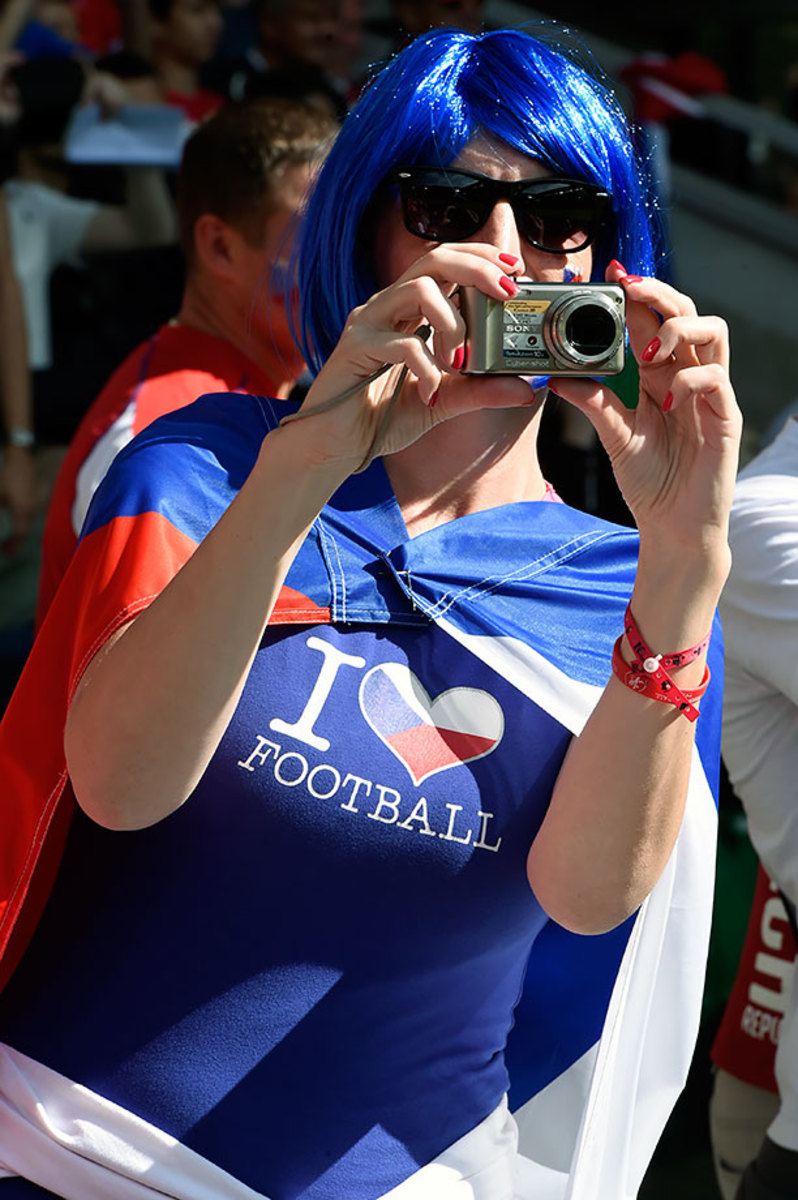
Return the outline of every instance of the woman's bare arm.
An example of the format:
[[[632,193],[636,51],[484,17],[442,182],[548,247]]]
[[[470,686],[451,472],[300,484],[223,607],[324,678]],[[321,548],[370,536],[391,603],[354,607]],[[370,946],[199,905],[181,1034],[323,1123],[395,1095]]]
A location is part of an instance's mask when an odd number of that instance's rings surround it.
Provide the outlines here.
[[[587,413],[599,432],[640,532],[640,554],[631,607],[641,633],[655,653],[674,653],[696,644],[710,631],[716,605],[730,566],[728,520],[736,475],[742,422],[728,375],[729,350],[726,326],[714,317],[698,317],[690,300],[656,280],[626,281],[630,341],[640,364],[641,392],[639,408],[629,412],[607,389],[584,381],[556,381],[556,390]],[[578,933],[597,933],[613,927],[634,912],[656,883],[672,851],[682,821],[696,728],[672,706],[636,695],[613,676],[583,731],[572,743],[556,783],[550,808],[528,856],[529,883],[552,918]],[[705,666],[702,658],[673,673],[680,687],[697,687]],[[616,266],[609,274],[624,283],[623,271]]]
[[[182,804],[199,781],[232,715],[286,572],[311,524],[334,491],[361,464],[382,424],[397,371],[368,386],[374,368],[386,362],[410,365],[416,375],[424,375],[424,395],[413,381],[392,413],[390,436],[399,447],[417,439],[429,426],[431,414],[425,403],[441,374],[429,350],[411,334],[396,330],[426,320],[449,337],[448,355],[461,341],[456,311],[421,266],[355,313],[334,354],[311,388],[302,410],[314,415],[268,434],[253,470],[229,508],[189,560],[152,604],[96,655],[83,676],[70,708],[64,737],[68,766],[78,804],[99,824],[118,829],[143,827],[158,821]],[[498,298],[504,294],[498,282],[503,271],[494,248],[438,249],[427,255],[432,270],[446,279],[479,284]],[[364,389],[343,405],[315,414],[312,410],[359,381]],[[466,403],[477,406],[476,393],[468,392]],[[521,401],[529,389],[516,383]]]

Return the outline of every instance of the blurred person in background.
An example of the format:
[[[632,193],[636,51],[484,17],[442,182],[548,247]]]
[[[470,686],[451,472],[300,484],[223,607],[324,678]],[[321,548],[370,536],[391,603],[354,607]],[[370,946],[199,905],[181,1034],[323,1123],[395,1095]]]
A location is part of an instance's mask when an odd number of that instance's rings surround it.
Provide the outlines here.
[[[0,505],[6,509],[8,520],[6,527],[0,531],[0,545],[5,553],[12,553],[27,533],[38,505],[37,486],[34,455],[33,408],[31,383],[28,365],[25,320],[19,283],[14,270],[5,200],[0,190],[0,411],[4,444],[0,466]]]
[[[223,30],[217,50],[217,54],[222,57],[237,57],[245,55],[256,39],[254,17],[250,0],[222,0]]]
[[[796,935],[783,897],[760,863],[745,936],[732,988],[711,1048],[714,1077],[709,1107],[711,1144],[716,1177],[723,1200],[760,1197],[754,1181],[759,1175],[759,1165],[752,1166],[780,1109],[779,1085],[776,1076],[776,1054],[780,1053],[782,1074],[789,1070],[788,1061],[794,1053],[786,1044],[779,1050],[790,1029],[786,1017],[791,1010],[796,961]],[[772,1198],[772,1192],[765,1191],[762,1198]]]
[[[73,57],[79,49],[79,28],[75,13],[68,0],[7,0],[0,13],[0,51],[15,50],[24,58],[38,58]]]
[[[288,325],[287,264],[297,220],[313,170],[337,126],[311,108],[285,99],[262,99],[227,105],[196,129],[186,144],[176,187],[180,239],[186,263],[186,284],[179,314],[127,357],[86,413],[58,475],[45,527],[37,622],[41,622],[73,553],[86,510],[113,457],[133,436],[157,417],[186,405],[205,392],[250,391],[277,397],[287,396],[304,365]]]
[[[114,0],[73,0],[73,6],[78,26],[80,44],[94,56],[99,57],[122,50],[124,43],[124,30],[121,8]]]
[[[326,71],[339,35],[338,23],[343,0],[254,0],[254,7],[258,40],[258,50],[266,68],[292,67],[299,65],[312,66]]]
[[[36,0],[33,10],[35,20],[50,30],[64,41],[73,45],[77,50],[80,46],[80,31],[76,12],[71,0]]]
[[[5,708],[30,646],[32,609],[20,600],[19,575],[34,576],[39,560],[31,564],[27,552],[40,526],[43,505],[42,458],[36,454],[33,427],[33,398],[28,364],[24,313],[19,285],[14,271],[5,201],[0,188],[0,443],[0,614],[0,713]]]
[[[97,58],[94,63],[94,73],[98,72],[110,75],[120,81],[123,89],[119,97],[129,104],[161,104],[165,103],[163,88],[156,75],[155,70],[150,60],[135,52],[123,47]]]
[[[798,414],[791,412],[777,435],[739,474],[730,521],[732,568],[720,600],[726,647],[726,683],[724,695],[723,755],[734,790],[744,807],[750,837],[762,865],[738,981],[744,991],[742,998],[734,992],[728,1015],[737,1017],[733,1027],[723,1025],[724,1043],[715,1046],[715,1056],[723,1068],[717,1071],[711,1112],[714,1153],[723,1194],[739,1200],[790,1200],[798,1195],[798,994],[795,983],[796,907],[798,903],[798,807],[795,788],[798,777]]]
[[[64,403],[53,368],[49,291],[51,275],[59,264],[79,261],[85,255],[165,244],[175,240],[174,209],[162,170],[152,167],[132,167],[127,170],[125,205],[115,206],[67,195],[68,168],[63,151],[63,136],[71,111],[84,98],[95,98],[111,110],[128,98],[122,82],[107,74],[96,72],[87,79],[81,66],[73,60],[34,60],[12,68],[9,75],[18,97],[21,114],[15,131],[16,155],[14,175],[3,184],[11,231],[14,266],[23,294],[30,366],[34,374],[34,399],[38,432],[43,440],[59,440],[48,429],[60,427],[59,404]]]
[[[482,26],[482,0],[393,0],[393,8],[396,16],[408,38],[412,38],[431,29],[438,27],[457,27],[471,33],[478,33]]]
[[[274,94],[276,89],[286,88],[295,96],[298,89],[339,118],[345,116],[351,79],[341,77],[343,47],[352,42],[351,21],[343,22],[345,0],[252,0],[256,40],[243,57],[223,59],[212,65],[207,77],[211,85],[231,99],[239,99],[253,95]]]
[[[83,98],[96,98],[108,111],[128,97],[119,81],[106,74],[89,72],[74,58],[40,59],[14,64],[7,73],[3,89],[4,149],[9,160],[1,194],[7,211],[12,266],[22,301],[24,334],[14,346],[17,354],[26,346],[32,402],[15,389],[14,440],[37,443],[34,481],[31,446],[9,447],[4,478],[5,496],[13,505],[9,547],[15,552],[0,559],[0,631],[2,635],[0,699],[4,701],[27,655],[32,636],[38,582],[44,502],[52,486],[64,448],[99,385],[122,355],[111,354],[106,332],[122,307],[129,311],[139,300],[127,287],[123,275],[110,267],[111,254],[136,251],[152,246],[151,254],[166,253],[175,236],[174,207],[162,172],[157,168],[133,167],[122,172],[119,204],[69,194],[71,172],[64,156],[63,135],[70,115]],[[96,283],[105,272],[102,305]]]
[[[201,84],[200,69],[213,58],[222,32],[222,15],[219,0],[148,0],[150,23],[150,53],[157,77],[162,86],[166,103],[180,108],[188,120],[199,123],[221,107],[222,98]]]
[[[365,37],[368,62],[381,62],[418,36],[433,29],[442,27],[459,28],[472,34],[479,33],[483,27],[483,0],[392,0],[387,11],[370,17],[365,21]]]

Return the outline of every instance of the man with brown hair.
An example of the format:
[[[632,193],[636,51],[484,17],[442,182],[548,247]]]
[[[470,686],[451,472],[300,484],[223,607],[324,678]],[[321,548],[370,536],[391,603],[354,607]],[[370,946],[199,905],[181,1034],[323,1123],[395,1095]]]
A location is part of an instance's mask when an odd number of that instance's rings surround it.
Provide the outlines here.
[[[88,504],[117,452],[153,419],[190,403],[205,392],[248,391],[284,399],[304,367],[289,327],[286,267],[296,220],[315,164],[337,126],[312,108],[288,100],[262,99],[226,107],[195,130],[186,144],[178,178],[177,201],[181,243],[186,260],[186,282],[179,314],[131,353],[112,376],[81,422],[58,476],[45,527],[37,620],[40,625],[74,550]]]

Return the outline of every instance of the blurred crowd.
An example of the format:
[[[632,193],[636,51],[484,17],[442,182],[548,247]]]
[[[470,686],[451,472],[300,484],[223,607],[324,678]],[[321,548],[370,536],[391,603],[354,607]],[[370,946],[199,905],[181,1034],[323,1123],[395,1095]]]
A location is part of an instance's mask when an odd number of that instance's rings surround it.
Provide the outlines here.
[[[176,196],[182,151],[194,131],[223,109],[271,99],[317,113],[318,126],[304,114],[300,141],[321,143],[346,114],[371,68],[420,31],[439,25],[477,29],[482,19],[480,0],[394,0],[369,20],[359,0],[12,0],[0,5],[0,578],[0,703],[9,693],[31,641],[45,512],[67,449],[107,381],[132,353],[181,312],[194,230],[179,227],[202,214],[179,214]],[[227,134],[260,164],[252,171],[269,195],[266,219],[280,209],[285,245],[277,254],[274,235],[258,248],[259,303],[273,317],[279,293],[269,254],[286,260],[289,219],[301,208],[303,188],[270,178],[269,138],[296,155],[295,115],[267,107]],[[222,216],[236,225],[237,215],[224,209]],[[302,374],[301,364],[294,364],[292,381]],[[225,164],[241,185],[242,174]]]
[[[0,2],[0,429],[3,439],[0,478],[0,660],[10,660],[9,679],[30,639],[32,609],[30,579],[38,573],[38,535],[60,461],[92,402],[124,358],[178,312],[186,277],[174,201],[181,149],[192,130],[226,105],[276,97],[307,105],[334,123],[341,122],[370,73],[408,40],[437,25],[482,29],[486,13],[481,0],[8,0]],[[698,140],[705,161],[707,137],[693,97],[727,89],[722,69],[684,46],[632,60],[623,78],[640,128],[667,157]],[[552,404],[543,429],[543,461],[567,501],[625,523],[629,518],[592,432],[571,413]],[[667,162],[660,179],[667,191]]]

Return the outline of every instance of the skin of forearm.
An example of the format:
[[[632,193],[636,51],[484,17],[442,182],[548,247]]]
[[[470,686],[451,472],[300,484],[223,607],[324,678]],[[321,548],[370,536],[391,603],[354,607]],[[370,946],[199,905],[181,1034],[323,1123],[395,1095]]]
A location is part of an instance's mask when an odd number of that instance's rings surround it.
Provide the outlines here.
[[[639,697],[613,676],[579,736],[574,738],[558,776],[549,809],[528,856],[528,879],[540,903],[554,920],[575,933],[599,934],[617,926],[637,909],[658,880],[670,856],[682,823],[696,730],[673,706]],[[631,605],[640,631],[655,652],[676,652],[700,640],[710,628],[717,600],[728,569],[728,553],[721,538],[717,548],[702,555],[691,570],[684,570],[684,556],[641,548],[641,561]],[[678,685],[697,687],[705,668],[702,658],[673,674]]]
[[[0,14],[0,54],[11,50],[21,29],[30,18],[34,5],[33,0],[7,0]]]
[[[126,0],[119,7],[122,20],[124,45],[127,49],[140,55],[145,58],[151,58],[152,52],[151,23],[147,6],[146,0]]]
[[[27,344],[24,317],[16,286],[9,288],[0,282],[0,366],[0,401],[3,425],[6,431],[13,429],[33,430],[33,406],[30,374],[28,365],[26,348]]]
[[[347,474],[339,468],[313,466],[303,452],[303,434],[298,423],[267,436],[253,472],[225,514],[158,598],[95,657],[83,677],[70,707],[65,734],[67,763],[77,802],[94,821],[110,829],[136,829],[153,824],[183,804],[200,779],[232,716],[281,585],[297,549],[320,510]]]
[[[6,431],[16,429],[33,430],[33,409],[31,379],[28,365],[26,324],[19,284],[13,270],[5,206],[0,209],[0,402],[3,424]]]
[[[139,245],[163,244],[173,242],[177,237],[175,213],[163,173],[159,168],[149,167],[128,168],[126,175],[127,197],[126,210]]]

